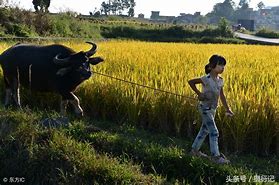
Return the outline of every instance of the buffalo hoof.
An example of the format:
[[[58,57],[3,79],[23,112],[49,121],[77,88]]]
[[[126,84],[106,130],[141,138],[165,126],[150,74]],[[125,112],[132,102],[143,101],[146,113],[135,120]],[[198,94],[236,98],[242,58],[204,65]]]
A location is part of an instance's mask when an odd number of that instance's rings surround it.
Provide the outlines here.
[[[83,112],[78,112],[80,113],[76,113],[76,115],[78,118],[82,118],[84,116]]]
[[[5,109],[7,109],[12,106],[10,104],[6,104],[4,105]]]

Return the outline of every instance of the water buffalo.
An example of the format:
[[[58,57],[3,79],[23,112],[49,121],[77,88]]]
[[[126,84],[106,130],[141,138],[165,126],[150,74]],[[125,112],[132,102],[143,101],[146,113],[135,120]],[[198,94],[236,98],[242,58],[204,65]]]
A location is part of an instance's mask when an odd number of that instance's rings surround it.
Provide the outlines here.
[[[83,111],[80,106],[79,99],[75,96],[73,92],[77,87],[77,86],[90,77],[92,73],[90,70],[90,64],[95,65],[103,61],[101,57],[90,57],[96,53],[97,47],[96,43],[86,42],[92,45],[92,48],[88,51],[84,51],[76,52],[65,46],[57,44],[43,46],[24,44],[17,44],[3,52],[0,56],[0,62],[3,72],[6,95],[5,100],[5,106],[9,106],[12,99],[17,107],[21,108],[19,89],[20,85],[31,89],[32,90],[44,92],[54,92],[58,93],[63,97],[60,105],[61,114],[66,115],[66,109],[68,102],[74,106],[75,113],[81,116],[83,115]]]

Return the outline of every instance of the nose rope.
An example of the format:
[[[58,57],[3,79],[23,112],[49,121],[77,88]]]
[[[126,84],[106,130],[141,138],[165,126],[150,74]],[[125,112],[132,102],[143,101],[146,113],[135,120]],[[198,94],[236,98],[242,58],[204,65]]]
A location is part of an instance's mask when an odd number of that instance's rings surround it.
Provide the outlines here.
[[[93,70],[92,71],[93,73],[103,76],[113,79],[126,83],[128,83],[132,85],[143,87],[149,89],[153,89],[151,90],[162,92],[168,94],[175,95],[177,98],[177,96],[188,99],[196,101],[198,101],[197,98],[195,98],[179,94],[164,90],[153,87],[152,87],[145,85],[137,83],[122,79],[116,77],[101,73],[97,72]]]

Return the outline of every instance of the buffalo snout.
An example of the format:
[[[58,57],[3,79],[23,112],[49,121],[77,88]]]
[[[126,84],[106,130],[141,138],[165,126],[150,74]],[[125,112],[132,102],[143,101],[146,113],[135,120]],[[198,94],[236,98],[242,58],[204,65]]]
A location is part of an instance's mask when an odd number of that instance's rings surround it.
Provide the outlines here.
[[[100,57],[92,57],[94,58],[89,58],[89,63],[92,65],[96,65],[104,61],[104,59]]]

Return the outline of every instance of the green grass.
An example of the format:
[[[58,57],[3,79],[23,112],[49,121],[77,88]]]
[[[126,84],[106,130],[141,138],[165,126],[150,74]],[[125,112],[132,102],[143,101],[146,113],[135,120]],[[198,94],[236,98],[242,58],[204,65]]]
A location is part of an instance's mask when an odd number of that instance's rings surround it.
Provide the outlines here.
[[[56,118],[59,116],[56,112],[36,111],[26,108],[22,111],[11,110],[6,110],[0,107],[0,177],[8,177],[12,176],[25,177],[28,184],[189,184],[225,184],[227,176],[240,175],[252,176],[256,174],[272,175],[276,175],[278,182],[278,175],[279,163],[277,157],[269,158],[258,158],[254,156],[242,156],[228,155],[232,162],[230,165],[218,165],[214,164],[208,160],[192,157],[188,155],[192,141],[175,137],[170,137],[164,134],[160,134],[134,127],[126,123],[122,124],[107,122],[93,120],[89,118],[78,120],[72,117],[69,118],[70,122],[68,126],[57,128],[46,128],[41,125],[41,121],[45,118]],[[204,147],[204,151],[208,151],[208,147]]]
[[[47,129],[40,126],[40,121],[43,115],[42,113],[35,114],[31,111],[18,112],[10,110],[11,111],[3,111],[0,117],[1,121],[1,140],[0,167],[0,177],[25,177],[28,184],[115,184],[153,184],[155,183],[162,184],[164,180],[160,176],[151,174],[143,174],[140,169],[140,165],[133,164],[129,161],[125,162],[119,162],[118,159],[105,154],[100,154],[91,146],[87,143],[77,141],[71,137],[66,135],[59,129]]]

